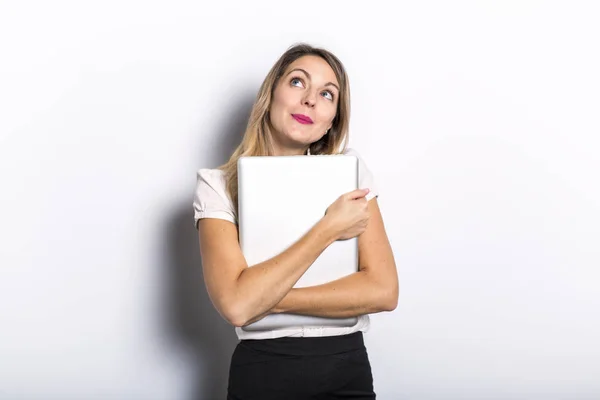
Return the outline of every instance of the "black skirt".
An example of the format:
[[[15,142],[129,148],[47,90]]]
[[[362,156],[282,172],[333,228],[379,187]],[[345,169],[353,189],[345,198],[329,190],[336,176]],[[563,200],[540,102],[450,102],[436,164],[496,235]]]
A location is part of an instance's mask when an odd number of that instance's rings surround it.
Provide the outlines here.
[[[358,400],[375,398],[371,368],[364,342],[362,331],[347,335],[324,337],[292,337],[258,340],[243,340],[239,342],[232,356],[229,373],[228,400],[258,400],[351,399]]]

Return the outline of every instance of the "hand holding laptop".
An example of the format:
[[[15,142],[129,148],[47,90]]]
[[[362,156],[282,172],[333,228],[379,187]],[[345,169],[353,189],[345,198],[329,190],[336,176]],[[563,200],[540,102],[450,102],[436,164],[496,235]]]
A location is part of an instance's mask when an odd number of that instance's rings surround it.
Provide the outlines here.
[[[238,161],[239,231],[240,246],[249,267],[276,256],[294,244],[320,220],[327,221],[330,233],[336,240],[325,249],[296,282],[294,289],[324,284],[358,272],[358,235],[364,231],[368,222],[367,201],[365,197],[368,193],[368,189],[358,190],[359,166],[358,157],[351,155],[316,155],[311,157],[297,156],[260,156],[240,157]],[[359,317],[341,318],[331,318],[285,313],[269,314],[262,319],[240,328],[247,331],[283,329],[295,327],[316,328],[337,327],[341,328],[355,326]]]
[[[324,219],[335,232],[339,232],[337,236],[338,240],[345,240],[353,238],[364,232],[367,226],[369,218],[367,203],[365,196],[369,193],[369,189],[357,189],[347,193],[343,194],[327,208]]]

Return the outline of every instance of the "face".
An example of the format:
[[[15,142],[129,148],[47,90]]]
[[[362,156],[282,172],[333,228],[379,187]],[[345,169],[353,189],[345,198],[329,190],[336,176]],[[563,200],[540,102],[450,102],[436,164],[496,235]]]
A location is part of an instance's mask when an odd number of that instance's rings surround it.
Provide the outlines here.
[[[288,155],[303,154],[310,144],[319,140],[331,126],[336,114],[340,86],[333,70],[326,61],[317,56],[310,55],[301,57],[290,64],[278,82],[274,92],[270,108],[270,118],[271,124],[274,129],[273,133],[276,150],[276,155]]]

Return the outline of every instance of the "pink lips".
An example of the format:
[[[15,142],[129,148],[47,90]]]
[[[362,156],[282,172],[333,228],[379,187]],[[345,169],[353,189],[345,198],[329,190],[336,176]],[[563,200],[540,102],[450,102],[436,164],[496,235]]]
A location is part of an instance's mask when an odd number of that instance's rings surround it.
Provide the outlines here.
[[[312,124],[313,122],[311,118],[305,115],[301,114],[292,114],[292,117],[300,123],[303,124]]]

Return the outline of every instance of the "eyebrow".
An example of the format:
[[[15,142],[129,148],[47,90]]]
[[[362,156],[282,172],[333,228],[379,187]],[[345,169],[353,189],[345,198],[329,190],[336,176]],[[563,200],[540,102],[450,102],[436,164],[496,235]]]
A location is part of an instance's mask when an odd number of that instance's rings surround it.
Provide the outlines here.
[[[311,78],[311,77],[309,73],[305,70],[301,68],[296,68],[287,73],[286,76],[290,74],[295,71],[300,71],[304,73],[310,80]],[[339,87],[335,84],[331,82],[329,82],[324,85],[326,86],[334,86],[338,91],[338,92],[340,91]]]

